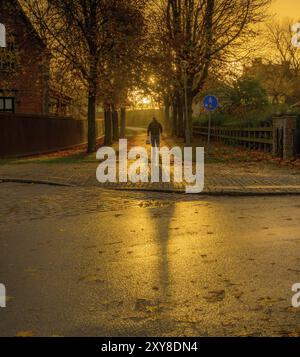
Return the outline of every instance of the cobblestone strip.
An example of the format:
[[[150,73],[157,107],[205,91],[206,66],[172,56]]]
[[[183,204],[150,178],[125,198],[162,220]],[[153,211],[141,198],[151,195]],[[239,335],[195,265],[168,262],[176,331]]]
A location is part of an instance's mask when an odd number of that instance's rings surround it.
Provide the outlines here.
[[[54,164],[36,163],[13,165],[4,165],[0,166],[0,182],[17,182],[43,184],[65,186],[90,187],[100,187],[121,190],[164,192],[185,192],[185,185],[181,183],[141,183],[137,184],[129,183],[108,183],[102,184],[97,182],[96,175],[97,161],[94,162],[70,164]],[[251,173],[242,169],[242,165],[207,164],[205,167],[205,185],[204,194],[300,194],[300,174],[290,174],[279,169],[266,170],[260,162],[251,166]],[[144,145],[145,140],[145,135],[139,135],[129,141],[129,148],[135,145]],[[164,145],[168,146],[167,142],[163,141]],[[150,151],[149,145],[146,150]]]

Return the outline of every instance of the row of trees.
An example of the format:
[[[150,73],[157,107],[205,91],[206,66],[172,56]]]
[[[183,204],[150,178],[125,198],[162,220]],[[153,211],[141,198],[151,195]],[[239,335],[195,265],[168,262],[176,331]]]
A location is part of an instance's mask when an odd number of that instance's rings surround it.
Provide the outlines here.
[[[152,10],[154,14],[152,28],[153,43],[157,46],[153,47],[154,55],[154,70],[158,77],[157,86],[164,98],[165,107],[172,106],[172,120],[173,134],[183,137],[188,145],[192,139],[192,105],[195,98],[203,89],[210,74],[214,71],[223,76],[222,69],[226,71],[228,76],[230,64],[238,62],[239,58],[246,56],[249,49],[248,43],[256,34],[254,30],[256,24],[261,22],[265,19],[266,9],[271,1],[267,0],[158,0]],[[159,58],[161,61],[158,66]]]
[[[117,139],[120,134],[124,136],[124,113],[128,92],[139,81],[138,69],[144,44],[143,39],[145,28],[144,16],[145,0],[49,0],[22,0],[21,4],[33,22],[50,51],[52,56],[52,65],[61,71],[62,67],[67,68],[74,86],[82,85],[88,94],[88,152],[94,152],[96,148],[96,108],[99,103],[103,106],[105,113],[105,138],[106,144],[111,144],[113,138]],[[117,108],[121,108],[121,134],[119,130]]]
[[[125,110],[129,94],[138,88],[155,97],[164,105],[167,122],[174,135],[185,138],[187,145],[192,141],[192,107],[195,97],[202,91],[208,78],[214,72],[221,76],[228,76],[230,64],[235,63],[249,51],[248,43],[255,35],[254,26],[265,19],[266,8],[271,0],[97,0],[20,0],[22,4],[51,52],[53,67],[59,72],[64,68],[69,75],[71,86],[81,87],[88,93],[88,152],[96,151],[96,106],[101,103],[105,113],[105,132],[106,144],[111,144],[112,140],[125,135]],[[121,121],[118,117],[118,109],[121,109]]]

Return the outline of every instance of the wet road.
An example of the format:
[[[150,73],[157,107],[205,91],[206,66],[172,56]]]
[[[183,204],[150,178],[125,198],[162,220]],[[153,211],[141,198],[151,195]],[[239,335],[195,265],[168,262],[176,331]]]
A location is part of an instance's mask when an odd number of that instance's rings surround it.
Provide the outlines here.
[[[300,309],[291,307],[292,285],[300,281],[300,196],[272,197],[197,197],[178,195],[105,191],[93,188],[63,188],[34,185],[0,184],[0,280],[7,288],[7,308],[0,309],[0,336],[26,335],[43,336],[222,336],[300,335]]]

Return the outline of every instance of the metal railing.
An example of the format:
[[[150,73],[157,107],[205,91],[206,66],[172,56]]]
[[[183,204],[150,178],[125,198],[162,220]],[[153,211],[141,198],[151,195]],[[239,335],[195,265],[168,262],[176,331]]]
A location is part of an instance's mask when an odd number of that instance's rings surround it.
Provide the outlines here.
[[[272,151],[273,143],[273,127],[253,127],[249,128],[217,127],[212,127],[211,130],[211,136],[212,140],[216,141],[220,141],[230,145],[236,145],[258,150],[268,151],[268,152]],[[195,124],[193,127],[193,133],[195,137],[208,137],[208,127],[202,126]]]

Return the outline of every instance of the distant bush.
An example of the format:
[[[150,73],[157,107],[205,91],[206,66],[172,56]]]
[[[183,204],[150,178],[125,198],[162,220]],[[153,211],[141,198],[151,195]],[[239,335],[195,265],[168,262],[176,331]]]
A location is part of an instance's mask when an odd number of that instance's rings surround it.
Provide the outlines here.
[[[228,125],[228,123],[233,122],[237,119],[232,116],[232,115],[225,113],[221,113],[217,111],[217,112],[212,113],[212,126],[219,126]],[[195,118],[194,117],[194,122],[200,125],[206,126],[207,125],[209,120],[208,114],[201,114],[201,115]]]
[[[272,119],[274,116],[291,115],[296,115],[300,117],[300,108],[292,108],[284,104],[276,106],[269,104],[259,109],[255,109],[249,110],[244,113],[243,117],[236,114],[225,113],[218,111],[212,113],[212,126],[236,126],[243,127],[268,126],[272,124]],[[199,116],[194,118],[194,123],[205,126],[208,125],[208,114],[202,114]]]
[[[300,116],[300,107],[293,107],[288,104],[271,104],[265,90],[259,80],[247,77],[242,77],[230,86],[223,84],[218,85],[212,92],[219,98],[219,107],[212,115],[212,126],[232,126],[247,127],[268,126],[272,124],[272,119],[274,116],[291,115],[295,115]],[[208,125],[208,114],[203,113],[193,120],[203,126]],[[207,95],[204,91],[203,96]]]
[[[242,112],[245,113],[250,110],[260,109],[267,105],[268,105],[268,101],[267,94],[265,90],[259,81],[253,78],[244,77],[239,79],[235,82],[233,88],[228,92],[229,102],[230,100],[233,113],[237,109],[242,109]]]

